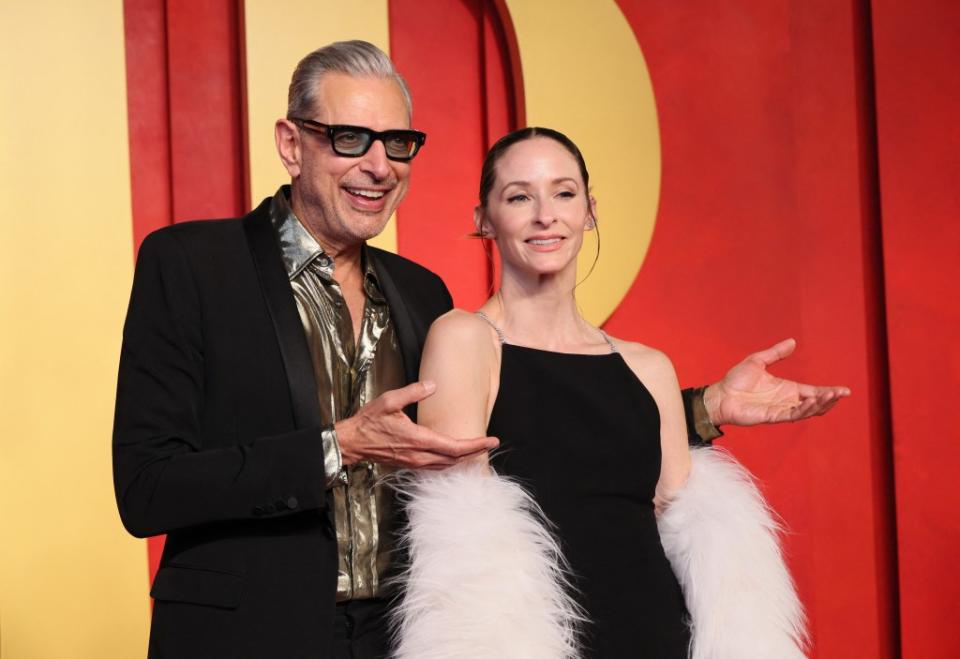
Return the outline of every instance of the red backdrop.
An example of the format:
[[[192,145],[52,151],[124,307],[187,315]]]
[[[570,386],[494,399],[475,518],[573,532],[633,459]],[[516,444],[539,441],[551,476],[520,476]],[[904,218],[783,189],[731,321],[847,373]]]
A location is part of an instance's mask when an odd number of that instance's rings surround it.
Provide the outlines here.
[[[788,522],[787,552],[809,613],[816,657],[892,657],[896,643],[895,574],[889,445],[879,272],[879,219],[876,212],[876,164],[871,144],[870,95],[864,71],[868,50],[865,18],[856,3],[816,0],[789,2],[683,3],[626,1],[621,2],[648,60],[658,105],[664,162],[661,206],[651,251],[631,292],[607,326],[613,332],[662,347],[672,356],[684,381],[710,381],[722,375],[716,370],[752,350],[791,335],[799,340],[799,351],[780,371],[788,375],[848,384],[856,394],[825,419],[764,430],[730,430],[726,444],[763,479],[767,496]]]
[[[873,0],[873,28],[876,75],[877,132],[882,216],[883,261],[895,460],[901,626],[905,659],[960,656],[960,630],[953,615],[960,609],[960,580],[952,573],[952,560],[960,545],[960,489],[955,482],[960,471],[960,432],[953,419],[960,399],[960,306],[955,288],[960,276],[960,93],[960,3],[926,0],[905,3],[892,0]]]
[[[824,420],[761,430],[730,430],[725,443],[763,479],[766,493],[792,528],[786,547],[811,619],[815,657],[951,657],[960,655],[960,637],[950,618],[960,599],[960,584],[944,570],[956,549],[958,492],[951,482],[960,450],[949,412],[960,394],[960,313],[950,286],[960,271],[958,174],[960,87],[956,66],[960,29],[958,4],[945,0],[904,3],[882,0],[739,0],[735,2],[619,0],[648,62],[657,101],[663,153],[661,205],[651,250],[633,287],[606,327],[615,334],[656,345],[671,354],[686,385],[711,381],[742,355],[788,335],[800,339],[800,350],[779,372],[851,386],[855,395]],[[176,219],[236,215],[248,206],[244,139],[242,3],[125,0],[135,238]],[[466,240],[483,150],[493,139],[524,120],[515,112],[522,88],[495,2],[484,0],[390,0],[391,53],[412,85],[418,127],[430,133],[430,146],[417,161],[411,192],[400,211],[398,250],[442,274],[462,307],[477,306],[489,290],[490,266],[478,242]],[[152,540],[150,555],[154,570],[161,542]]]

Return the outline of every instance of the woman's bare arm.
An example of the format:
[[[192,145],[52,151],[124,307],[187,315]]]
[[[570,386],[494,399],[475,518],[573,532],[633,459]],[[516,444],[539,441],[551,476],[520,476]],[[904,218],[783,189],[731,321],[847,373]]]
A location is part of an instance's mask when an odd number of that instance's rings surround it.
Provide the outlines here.
[[[420,379],[433,381],[436,385],[436,393],[420,403],[418,409],[418,423],[454,438],[470,438],[485,435],[498,380],[495,376],[499,369],[499,350],[489,327],[473,314],[459,310],[454,310],[437,319],[429,330],[421,362]]]

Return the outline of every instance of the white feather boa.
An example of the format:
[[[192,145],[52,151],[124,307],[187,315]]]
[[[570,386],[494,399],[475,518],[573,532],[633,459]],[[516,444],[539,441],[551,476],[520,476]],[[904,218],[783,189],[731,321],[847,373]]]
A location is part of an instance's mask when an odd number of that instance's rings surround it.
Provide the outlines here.
[[[519,485],[506,478],[485,474],[479,467],[468,465],[439,472],[424,472],[400,475],[397,486],[409,520],[402,539],[409,558],[401,579],[405,593],[394,611],[395,635],[394,656],[398,659],[571,659],[577,656],[577,622],[583,618],[569,595],[563,557],[536,502]]]
[[[564,560],[538,506],[520,486],[506,478],[486,475],[477,467],[462,467],[441,472],[403,474],[396,483],[409,520],[402,536],[409,558],[401,578],[403,597],[393,616],[395,628],[394,656],[398,659],[572,659],[578,655],[577,630],[583,616],[570,596]],[[804,615],[778,546],[779,527],[747,471],[724,451],[711,448],[693,450],[691,476],[657,521],[663,546],[683,589],[692,622],[691,659],[801,659],[806,638]]]
[[[691,472],[686,484],[674,497],[657,522],[665,552],[682,587],[691,620],[692,636],[691,659],[801,659],[806,642],[805,617],[792,580],[781,555],[778,537],[781,530],[748,471],[726,452],[716,448],[693,449]]]

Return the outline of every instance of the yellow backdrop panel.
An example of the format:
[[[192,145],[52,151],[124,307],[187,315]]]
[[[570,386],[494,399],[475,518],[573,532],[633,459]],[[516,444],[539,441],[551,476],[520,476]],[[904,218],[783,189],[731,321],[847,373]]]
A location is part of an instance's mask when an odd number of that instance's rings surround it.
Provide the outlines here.
[[[68,0],[33,2],[2,1],[0,11],[0,196],[4,201],[0,262],[0,557],[0,653],[4,659],[136,657],[145,653],[149,615],[146,546],[124,532],[115,509],[111,472],[110,438],[122,320],[133,272],[122,5],[119,0],[77,3]]]
[[[273,193],[281,183],[289,182],[289,177],[279,161],[274,141],[273,125],[276,119],[286,115],[287,90],[294,68],[304,55],[324,45],[339,40],[362,39],[373,43],[389,54],[388,0],[284,0],[281,12],[276,3],[264,0],[245,0],[246,65],[248,126],[251,196],[254,204]],[[370,243],[396,253],[396,219],[394,215],[383,233]]]
[[[661,169],[660,145],[654,94],[642,52],[629,25],[614,0],[507,0],[518,42],[524,86],[527,124],[554,128],[568,135],[583,151],[590,173],[593,192],[597,199],[602,252],[594,272],[578,287],[578,302],[587,319],[601,325],[617,307],[636,278],[650,244],[658,206]],[[579,263],[580,278],[585,276],[596,254],[595,238],[585,241]]]

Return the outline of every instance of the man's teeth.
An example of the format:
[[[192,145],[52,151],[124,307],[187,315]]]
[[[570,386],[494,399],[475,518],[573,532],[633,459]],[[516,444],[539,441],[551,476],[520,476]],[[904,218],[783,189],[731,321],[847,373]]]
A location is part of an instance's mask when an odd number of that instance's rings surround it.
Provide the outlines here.
[[[363,190],[357,189],[347,189],[352,194],[370,199],[379,199],[386,195],[384,191]]]
[[[554,244],[560,242],[561,238],[552,238],[548,239],[530,239],[528,242],[535,245],[547,245]]]

